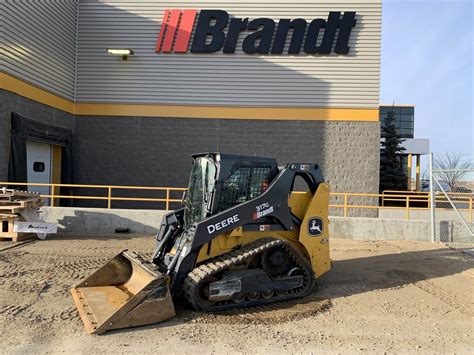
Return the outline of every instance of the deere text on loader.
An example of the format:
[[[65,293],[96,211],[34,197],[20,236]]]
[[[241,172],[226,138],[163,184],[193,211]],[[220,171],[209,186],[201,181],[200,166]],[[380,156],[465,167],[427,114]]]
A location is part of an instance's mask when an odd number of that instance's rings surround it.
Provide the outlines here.
[[[255,306],[304,297],[312,293],[315,280],[330,269],[328,234],[328,217],[329,187],[324,181],[320,168],[314,163],[291,163],[279,168],[274,159],[212,153],[194,154],[189,187],[183,198],[183,207],[164,216],[157,237],[158,244],[151,260],[127,251],[122,252],[70,291],[88,332],[99,334],[109,330],[151,324],[163,321],[176,315],[172,298],[183,297],[197,310],[208,312]],[[294,191],[296,184],[305,186],[306,192]]]

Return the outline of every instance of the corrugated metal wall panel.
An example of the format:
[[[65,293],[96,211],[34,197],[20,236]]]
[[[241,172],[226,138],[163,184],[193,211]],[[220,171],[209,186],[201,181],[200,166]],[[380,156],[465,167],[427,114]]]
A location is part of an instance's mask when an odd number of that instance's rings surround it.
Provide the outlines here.
[[[0,3],[2,43],[2,61],[1,70],[18,78],[70,100],[74,100],[75,73],[77,0],[47,0],[37,1],[3,0]]]
[[[381,0],[261,0],[219,1],[187,0],[177,1],[165,0],[158,2],[150,0],[131,1],[109,0],[80,0],[77,98],[79,102],[105,102],[138,103],[258,106],[354,107],[377,108],[379,99],[380,72]],[[158,54],[154,52],[164,10],[169,8],[223,9],[233,16],[254,18],[269,17],[275,20],[282,18],[302,18],[309,20],[316,18],[327,18],[329,11],[357,11],[357,24],[351,34],[349,55],[309,56],[303,54],[296,56],[247,55],[242,52],[241,44],[246,32],[241,33],[235,55],[219,53],[205,54]],[[105,49],[111,47],[132,48],[136,54],[126,61],[107,55]]]

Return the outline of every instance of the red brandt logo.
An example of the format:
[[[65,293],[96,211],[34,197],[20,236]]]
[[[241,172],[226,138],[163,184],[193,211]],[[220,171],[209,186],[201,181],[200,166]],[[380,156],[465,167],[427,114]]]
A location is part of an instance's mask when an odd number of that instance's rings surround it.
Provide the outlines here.
[[[165,10],[165,11],[161,28],[157,41],[156,52],[171,53],[169,52],[182,53],[186,53],[189,45],[191,34],[196,16],[198,10],[192,9],[181,10],[179,9],[173,9],[171,10]]]
[[[195,20],[196,26],[190,50],[191,53],[213,53],[222,49],[223,53],[230,54],[235,53],[239,37],[243,31],[250,31],[242,41],[242,51],[247,54],[263,54],[282,55],[285,49],[285,44],[289,40],[288,54],[299,54],[302,50],[310,55],[331,53],[333,46],[335,54],[348,54],[350,48],[348,44],[351,32],[356,23],[356,11],[347,11],[342,14],[338,11],[330,11],[327,19],[314,19],[309,23],[304,19],[280,19],[277,24],[272,18],[258,18],[254,19],[231,17],[225,10],[200,10],[197,22],[197,9],[169,9],[164,12],[162,24],[158,38],[156,48],[156,53],[187,53]]]

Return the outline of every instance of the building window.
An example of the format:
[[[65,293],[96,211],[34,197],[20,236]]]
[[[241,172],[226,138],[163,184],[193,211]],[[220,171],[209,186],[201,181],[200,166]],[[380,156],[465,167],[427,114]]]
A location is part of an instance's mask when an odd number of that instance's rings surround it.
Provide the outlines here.
[[[414,107],[410,106],[380,106],[379,112],[379,116],[381,123],[382,128],[386,121],[389,112],[393,112],[395,120],[394,122],[401,137],[406,139],[409,138],[414,138]]]

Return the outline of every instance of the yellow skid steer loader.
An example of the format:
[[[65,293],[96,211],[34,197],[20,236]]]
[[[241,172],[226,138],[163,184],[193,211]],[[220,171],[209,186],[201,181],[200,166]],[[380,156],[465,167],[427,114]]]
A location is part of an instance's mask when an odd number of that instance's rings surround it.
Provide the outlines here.
[[[157,237],[158,244],[152,258],[147,259],[125,250],[70,291],[88,333],[100,334],[109,330],[156,323],[175,316],[173,298],[183,297],[197,310],[208,312],[255,306],[304,297],[312,292],[315,280],[331,269],[328,239],[328,218],[329,186],[325,183],[319,166],[311,163],[291,163],[279,168],[274,159],[212,153],[194,154],[189,186],[183,198],[183,207],[164,216]],[[306,192],[295,191],[298,184],[305,186]]]

